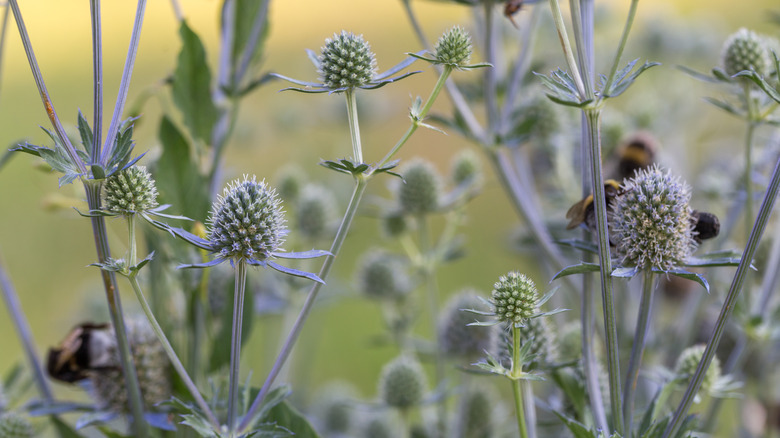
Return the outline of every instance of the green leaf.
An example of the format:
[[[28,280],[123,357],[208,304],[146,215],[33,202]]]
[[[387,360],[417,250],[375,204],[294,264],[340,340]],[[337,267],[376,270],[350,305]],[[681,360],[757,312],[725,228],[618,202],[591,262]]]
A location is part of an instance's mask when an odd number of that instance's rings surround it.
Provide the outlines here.
[[[250,58],[250,66],[257,63],[262,57],[266,40],[268,36],[270,28],[268,18],[267,1],[253,0],[236,0],[233,6],[235,11],[233,44],[231,55],[231,63],[234,71],[238,68],[244,53],[250,43],[253,28],[257,19],[261,19],[261,29],[257,43],[253,49]]]
[[[220,330],[214,338],[211,348],[210,359],[208,366],[209,372],[214,372],[227,365],[229,361],[232,331],[233,307],[233,303],[235,294],[233,293],[234,281],[230,280],[225,282],[223,289],[231,291],[226,296],[226,300],[221,315],[219,315],[220,323]],[[245,345],[252,333],[254,319],[254,292],[248,287],[245,294],[244,306],[243,323],[241,345]]]
[[[51,416],[50,420],[56,433],[59,438],[83,438],[83,436],[75,431],[76,430],[57,416]]]
[[[684,266],[691,267],[708,267],[731,266],[738,266],[741,261],[741,257],[706,258],[695,257],[691,257],[685,260]]]
[[[704,100],[713,105],[731,114],[741,118],[745,117],[744,111],[736,108],[728,102],[718,99],[709,97],[705,97]]]
[[[593,431],[589,430],[585,425],[557,411],[553,411],[559,418],[568,428],[575,438],[597,438],[598,435]]]
[[[661,271],[654,268],[653,269],[654,272],[665,273],[677,276],[678,277],[694,281],[698,283],[703,287],[704,287],[708,294],[710,293],[710,288],[708,283],[705,277],[700,274],[687,271],[683,269],[675,269],[668,271]]]
[[[550,374],[553,382],[560,388],[564,395],[566,400],[571,404],[576,414],[575,420],[581,421],[585,416],[588,404],[588,397],[585,386],[580,379],[574,376],[571,371],[558,369],[551,372]]]
[[[271,422],[288,430],[293,433],[296,438],[319,438],[320,436],[302,414],[293,407],[285,400],[273,407],[263,421],[267,422]]]
[[[182,43],[173,77],[172,90],[174,103],[181,111],[184,117],[184,121],[192,136],[201,140],[210,145],[212,129],[217,119],[217,109],[211,97],[211,74],[206,59],[205,49],[197,34],[192,31],[183,19],[179,32]]]
[[[633,67],[636,62],[636,60],[628,64],[628,66],[621,71],[611,88],[604,93],[604,97],[617,97],[627,90],[629,86],[633,84],[638,77],[647,70],[655,66],[661,65],[660,63],[654,62],[646,62],[629,76],[628,77],[624,77]]]
[[[93,139],[93,134],[91,129],[87,121],[79,109],[77,120],[78,128],[84,150],[88,153],[90,153],[92,147]]]
[[[156,165],[155,173],[157,185],[162,203],[171,204],[186,217],[203,220],[208,213],[210,202],[207,185],[204,177],[201,175],[188,141],[168,118],[164,117],[161,122],[158,135],[162,145],[163,151]]]
[[[762,77],[754,71],[742,71],[733,76],[738,77],[744,77],[752,81],[772,99],[776,102],[780,104],[780,93],[776,87],[769,83]]]
[[[718,79],[714,77],[697,71],[685,66],[677,65],[676,68],[681,71],[694,78],[703,82],[716,83],[723,82]]]
[[[600,267],[598,264],[585,262],[582,262],[576,265],[572,265],[564,268],[560,271],[553,277],[552,281],[566,276],[591,272],[600,272]]]

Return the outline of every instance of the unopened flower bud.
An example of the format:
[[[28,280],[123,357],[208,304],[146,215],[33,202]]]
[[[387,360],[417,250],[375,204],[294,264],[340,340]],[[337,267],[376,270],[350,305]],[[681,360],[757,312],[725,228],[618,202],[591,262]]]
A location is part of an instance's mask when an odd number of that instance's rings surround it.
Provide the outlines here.
[[[494,283],[494,288],[491,295],[491,303],[494,305],[496,317],[501,321],[517,324],[523,324],[536,312],[539,295],[534,282],[524,275],[514,271],[500,277],[498,282]]]
[[[104,195],[106,210],[117,213],[130,214],[141,212],[152,209],[158,206],[157,201],[157,190],[154,181],[144,166],[133,166],[118,172],[106,179]]]
[[[467,32],[460,26],[455,26],[440,37],[435,47],[434,54],[437,63],[457,67],[463,66],[468,64],[472,53],[472,47],[471,38]]]
[[[408,164],[405,168],[403,174],[404,181],[401,185],[399,191],[399,197],[401,208],[406,214],[415,215],[422,215],[434,212],[438,207],[440,195],[441,179],[434,167],[428,162],[420,160],[416,160]]]
[[[728,37],[724,44],[721,57],[723,67],[727,74],[731,76],[745,70],[753,70],[761,76],[765,75],[769,72],[770,66],[770,56],[766,46],[765,39],[761,36],[754,32],[745,28],[741,28],[736,32]]]
[[[388,406],[401,409],[405,409],[419,404],[422,400],[426,390],[427,382],[423,369],[417,360],[409,357],[401,356],[391,362],[385,365],[382,370],[379,385],[379,389],[380,399]]]
[[[356,35],[350,32],[343,31],[327,39],[319,57],[320,65],[319,74],[324,85],[331,89],[354,88],[366,85],[372,80],[376,72],[376,65],[375,56],[368,43],[363,39],[362,35]]]

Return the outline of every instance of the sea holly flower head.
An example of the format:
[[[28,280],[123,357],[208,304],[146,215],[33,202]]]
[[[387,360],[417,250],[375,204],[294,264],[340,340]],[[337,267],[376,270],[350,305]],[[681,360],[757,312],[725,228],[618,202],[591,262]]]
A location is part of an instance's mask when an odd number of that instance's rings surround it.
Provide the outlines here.
[[[741,384],[733,379],[732,375],[723,375],[719,359],[715,355],[704,375],[698,394],[693,398],[696,403],[700,402],[699,394],[703,393],[716,397],[733,397],[735,390],[739,388]],[[687,348],[680,353],[674,369],[675,381],[682,387],[686,386],[695,373],[706,349],[706,344],[699,344]]]
[[[105,209],[111,212],[125,214],[131,214],[151,210],[158,206],[157,199],[158,194],[154,180],[144,166],[133,166],[118,172],[107,178],[104,191]]]
[[[683,265],[696,248],[692,223],[692,210],[689,206],[691,195],[689,186],[669,171],[656,166],[638,171],[635,177],[624,182],[622,189],[623,194],[616,199],[612,213],[612,241],[616,242],[619,264],[624,267],[653,268],[663,271],[671,271],[674,267]]]
[[[464,70],[469,69],[485,67],[491,67],[492,65],[487,63],[475,64],[469,64],[473,50],[471,37],[466,30],[459,26],[454,26],[443,34],[437,42],[431,57],[423,56],[424,52],[417,54],[409,53],[409,55],[416,58],[430,63],[436,65],[442,65],[454,69]]]
[[[243,180],[237,179],[227,185],[223,192],[213,204],[211,214],[208,221],[209,227],[206,239],[179,228],[165,227],[166,230],[192,244],[213,254],[216,258],[206,263],[180,265],[179,268],[206,268],[228,261],[232,263],[243,262],[256,266],[266,266],[286,274],[307,278],[319,282],[323,282],[317,275],[282,266],[272,260],[276,258],[301,259],[331,255],[326,251],[316,250],[288,253],[280,249],[288,232],[280,199],[276,193],[264,180],[258,182],[255,176],[250,177],[245,175]]]
[[[742,71],[749,70],[754,71],[762,77],[769,73],[771,64],[769,51],[764,37],[746,28],[742,28],[728,37],[723,46],[721,57],[721,63],[726,73],[730,76],[732,76]]]
[[[411,357],[405,356],[400,356],[384,366],[382,370],[379,385],[379,389],[380,399],[388,406],[401,409],[405,409],[419,404],[422,400],[426,390],[427,382],[423,368],[417,360]]]
[[[498,320],[522,325],[524,321],[528,320],[536,311],[539,299],[539,293],[533,281],[525,275],[513,271],[502,277],[494,284],[490,302],[493,305],[496,316]]]
[[[356,89],[375,89],[420,72],[399,73],[414,62],[416,58],[410,57],[385,72],[378,73],[375,56],[368,42],[364,40],[363,36],[342,30],[326,40],[319,55],[310,50],[306,50],[310,59],[314,64],[320,77],[320,83],[303,81],[276,74],[274,76],[300,86],[286,88],[281,91],[290,90],[308,93],[339,93]]]
[[[7,438],[31,438],[36,435],[36,431],[29,419],[23,415],[13,412],[7,412],[0,414],[0,437]]]

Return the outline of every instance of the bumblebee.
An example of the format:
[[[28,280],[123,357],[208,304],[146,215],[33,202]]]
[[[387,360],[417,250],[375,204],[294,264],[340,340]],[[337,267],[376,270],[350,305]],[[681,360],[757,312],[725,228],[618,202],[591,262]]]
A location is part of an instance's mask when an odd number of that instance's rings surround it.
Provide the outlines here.
[[[525,4],[532,4],[537,2],[540,0],[507,0],[504,4],[504,16],[509,19],[515,28],[519,28],[518,27],[513,17],[520,11]]]
[[[615,180],[622,181],[628,178],[632,178],[637,170],[647,169],[653,164],[656,158],[658,147],[656,139],[647,132],[638,132],[621,143],[617,150],[617,163],[613,172]]]
[[[718,236],[720,228],[719,220],[717,216],[708,212],[701,212],[697,210],[693,210],[691,214],[691,221],[693,225],[694,239],[697,243],[701,243],[702,240],[707,240]]]
[[[594,208],[593,195],[591,194],[575,204],[567,211],[566,218],[570,220],[567,229],[573,229],[580,225],[584,224],[587,229],[591,230],[595,230],[596,226],[595,210]],[[608,212],[616,197],[623,193],[618,182],[613,179],[609,179],[604,182],[605,196]]]
[[[89,371],[116,369],[116,340],[112,327],[108,324],[83,323],[72,329],[58,347],[49,349],[47,360],[47,369],[50,376],[54,379],[69,383],[73,383],[89,377]]]

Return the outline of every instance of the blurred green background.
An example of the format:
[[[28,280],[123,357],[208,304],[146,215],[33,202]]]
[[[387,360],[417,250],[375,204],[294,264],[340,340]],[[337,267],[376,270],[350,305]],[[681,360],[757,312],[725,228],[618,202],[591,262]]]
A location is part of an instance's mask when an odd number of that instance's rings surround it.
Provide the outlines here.
[[[743,2],[658,0],[640,3],[636,29],[624,59],[644,58],[665,63],[642,79],[609,111],[648,112],[659,119],[650,124],[664,145],[662,160],[695,183],[715,151],[726,151],[741,141],[740,123],[722,115],[702,101],[701,97],[717,93],[674,69],[679,62],[705,72],[717,63],[722,39],[743,25],[777,36],[778,26],[769,22],[767,10],[778,5],[772,0]],[[72,326],[101,312],[104,299],[96,268],[85,267],[95,259],[90,225],[69,207],[85,208],[79,183],[57,189],[57,176],[41,169],[31,157],[19,155],[0,171],[0,255],[14,282],[41,352],[58,343]],[[227,153],[225,179],[248,173],[271,179],[283,164],[296,161],[314,180],[334,182],[332,174],[316,164],[320,158],[340,158],[351,152],[342,97],[276,92],[283,84],[274,82],[259,89],[244,101],[238,126]],[[379,238],[378,221],[366,215],[360,217],[336,265],[335,273],[321,297],[347,296],[317,309],[306,327],[300,346],[314,353],[309,383],[314,387],[336,377],[356,383],[365,397],[372,397],[380,366],[396,353],[390,348],[368,348],[370,335],[382,332],[377,305],[353,296],[355,260]],[[317,77],[303,49],[319,49],[325,38],[342,29],[360,33],[373,45],[381,71],[403,59],[404,53],[420,49],[405,18],[400,0],[273,1],[264,68],[308,81]],[[89,9],[87,2],[40,0],[20,4],[55,107],[63,123],[73,131],[78,108],[91,120],[92,78]],[[438,272],[443,295],[471,285],[488,293],[497,276],[515,268],[531,273],[542,286],[549,278],[536,267],[534,254],[516,254],[507,242],[520,223],[496,180],[489,174],[482,194],[469,205],[469,219],[463,231],[467,235],[468,255]],[[171,105],[167,90],[161,89],[164,78],[171,74],[179,47],[175,17],[168,1],[154,1],[148,7],[129,101],[146,91],[158,92],[144,107],[136,129],[136,152],[157,153],[156,132],[160,114]],[[49,127],[12,18],[3,57],[0,91],[0,144],[10,146],[24,140],[39,144],[46,141],[39,125]],[[382,89],[360,94],[361,127],[367,161],[378,160],[405,130],[411,96],[427,95],[436,78],[430,67],[417,65],[424,73]],[[112,108],[127,48],[135,2],[107,2],[103,4],[106,112]],[[443,173],[455,152],[472,146],[459,137],[421,130],[404,149],[400,157],[422,156],[434,161]],[[244,356],[243,373],[253,369],[256,382],[261,380],[274,358],[263,352],[275,352],[282,320],[271,316],[258,325]],[[203,39],[214,66],[217,46],[217,19],[221,2],[214,0],[185,0],[181,3],[188,23]],[[468,8],[443,2],[413,2],[430,40],[454,24],[472,25]],[[628,1],[597,1],[600,60],[611,59]],[[23,359],[18,341],[4,309],[0,313],[0,374]],[[563,64],[551,22],[546,17],[539,31],[540,49],[535,52],[545,71]],[[706,47],[699,58],[678,59],[675,37]],[[115,221],[111,225],[114,253],[123,252],[124,225]],[[654,35],[671,40],[657,52],[646,53],[647,39]],[[343,208],[350,193],[347,179],[335,184]],[[119,281],[127,309],[132,309],[135,300],[123,281]],[[388,195],[381,178],[370,191],[372,195]],[[433,110],[448,113],[448,99],[441,98]],[[426,335],[429,325],[422,320],[418,331]],[[682,115],[670,120],[666,110]]]

